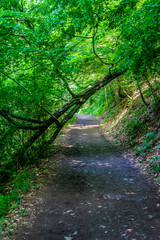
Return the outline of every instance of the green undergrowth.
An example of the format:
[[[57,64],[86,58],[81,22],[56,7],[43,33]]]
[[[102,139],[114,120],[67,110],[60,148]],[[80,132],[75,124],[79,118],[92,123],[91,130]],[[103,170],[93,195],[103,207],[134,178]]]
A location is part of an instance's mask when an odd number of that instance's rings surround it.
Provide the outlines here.
[[[136,155],[144,154],[145,153],[149,152],[154,149],[160,149],[160,145],[155,146],[158,142],[159,144],[160,138],[160,129],[159,127],[157,134],[156,132],[154,133],[155,132],[150,132],[146,134],[145,133],[143,140],[139,143],[141,144],[137,144],[134,148]]]
[[[20,167],[13,170],[9,169],[9,176],[7,183],[3,184],[3,182],[1,182],[0,189],[0,232],[3,231],[8,231],[8,233],[13,230],[13,227],[8,228],[6,225],[6,218],[9,218],[10,214],[14,214],[15,211],[17,211],[18,207],[23,200],[23,198],[27,192],[35,188],[39,187],[37,183],[35,183],[35,176],[37,175],[37,171],[41,171],[41,169],[39,169],[39,165],[40,167],[42,161],[48,156],[51,151],[51,145],[50,145],[42,152],[37,152],[36,149],[31,149],[34,150],[34,155],[27,160],[27,158],[24,168]],[[75,115],[73,118],[69,120],[65,126],[66,127],[73,123],[77,118]],[[21,215],[26,213],[26,209],[23,209],[19,214]],[[52,146],[52,151],[54,155],[54,153],[53,148]],[[61,135],[63,134],[63,130],[60,134]]]
[[[131,99],[127,98],[121,99],[116,96],[114,98],[110,98],[110,102],[106,102],[105,92],[103,91],[99,92],[95,98],[92,97],[85,107],[82,112],[84,113],[91,114],[95,116],[99,116],[102,121],[103,130],[113,136],[116,141],[121,145],[128,147],[134,151],[135,156],[139,157],[141,163],[147,165],[147,170],[158,175],[160,174],[160,118],[159,114],[160,106],[151,95],[150,89],[143,89],[143,94],[145,98],[149,104],[147,105],[144,104],[138,92],[134,92]]]
[[[33,182],[35,175],[35,171],[33,168],[32,170],[30,169],[24,168],[26,169],[21,170],[17,173],[13,173],[10,179],[10,182],[7,184],[2,188],[1,187],[0,198],[0,231],[1,231],[6,227],[4,226],[5,220],[5,216],[11,213],[12,212],[16,211],[17,208],[20,203],[22,202],[24,193],[27,193],[25,192],[29,191],[30,187],[33,183]],[[25,213],[24,209],[20,214],[21,214]],[[34,187],[36,188],[37,186],[35,185]]]
[[[160,156],[159,158],[160,150],[160,136],[159,113],[159,107],[153,103],[149,106],[144,106],[140,99],[138,99],[130,105],[126,105],[126,103],[123,105],[119,105],[119,109],[115,108],[108,115],[104,116],[104,125],[109,132],[112,133],[115,138],[119,140],[119,143],[123,144],[130,147],[134,152],[136,156],[140,157],[140,163],[146,166],[147,164],[147,170],[159,176],[160,172]],[[160,177],[157,178],[160,180]]]
[[[154,155],[153,156],[149,164],[149,168],[148,171],[149,171],[156,174],[159,173],[160,173],[160,156]],[[160,181],[160,176],[158,176],[158,181]]]
[[[140,157],[141,160],[140,161],[141,164],[147,164],[147,171],[157,175],[158,179],[159,182],[160,180],[160,128],[159,128],[154,132],[150,132],[144,135],[141,141],[135,145],[134,150],[135,154]]]

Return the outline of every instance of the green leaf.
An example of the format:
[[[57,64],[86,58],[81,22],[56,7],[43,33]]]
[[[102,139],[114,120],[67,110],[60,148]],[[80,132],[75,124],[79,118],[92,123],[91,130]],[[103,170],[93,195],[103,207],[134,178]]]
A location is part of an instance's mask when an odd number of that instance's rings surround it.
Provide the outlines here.
[[[148,137],[155,136],[155,133],[151,132],[150,132],[145,135],[144,136]]]
[[[160,148],[160,145],[159,145],[155,147],[153,148],[156,149]]]

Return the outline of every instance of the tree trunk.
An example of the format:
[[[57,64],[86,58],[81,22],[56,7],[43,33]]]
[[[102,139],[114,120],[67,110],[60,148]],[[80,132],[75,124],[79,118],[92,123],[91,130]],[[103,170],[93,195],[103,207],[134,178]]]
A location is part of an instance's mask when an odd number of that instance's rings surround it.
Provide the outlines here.
[[[72,99],[61,107],[43,124],[43,128],[40,129],[34,132],[34,133],[28,140],[24,145],[22,149],[17,153],[15,155],[16,158],[20,160],[17,161],[21,161],[22,156],[24,151],[25,153],[29,147],[30,148],[37,139],[48,129],[51,125],[56,123],[56,129],[53,134],[51,138],[48,142],[44,143],[44,147],[47,144],[51,144],[56,138],[61,130],[67,122],[67,121],[73,117],[73,116],[86,101],[95,93],[103,87],[114,79],[121,75],[125,73],[125,70],[121,71],[113,70],[112,75],[108,74],[101,80],[96,81],[95,83],[88,87],[83,91],[76,95],[74,95]],[[64,117],[62,116],[67,112],[72,107],[74,108]],[[62,119],[59,123],[59,120],[60,117],[63,117]],[[57,120],[58,122],[59,124],[57,124]]]
[[[141,88],[139,83],[137,79],[137,84],[140,94],[141,98],[143,102],[146,106],[149,106],[149,104],[145,101]]]

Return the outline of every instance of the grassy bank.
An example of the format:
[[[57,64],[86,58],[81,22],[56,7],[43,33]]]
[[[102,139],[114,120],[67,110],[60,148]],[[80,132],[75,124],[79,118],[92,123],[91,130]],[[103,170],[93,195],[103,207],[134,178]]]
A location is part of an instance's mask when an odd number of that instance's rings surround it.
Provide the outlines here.
[[[143,102],[139,91],[132,88],[132,92],[131,97],[120,98],[118,95],[110,96],[110,102],[107,102],[106,95],[104,90],[100,92],[95,98],[90,99],[89,103],[85,107],[81,112],[94,115],[95,116],[99,116],[102,121],[102,127],[105,133],[114,138],[115,142],[120,145],[124,146],[133,152],[134,158],[140,163],[141,163],[146,170],[154,174],[157,179],[160,180],[160,105],[159,101],[152,96],[151,90],[144,85],[143,88],[143,97],[146,99],[147,105]],[[90,108],[87,107],[90,105]]]

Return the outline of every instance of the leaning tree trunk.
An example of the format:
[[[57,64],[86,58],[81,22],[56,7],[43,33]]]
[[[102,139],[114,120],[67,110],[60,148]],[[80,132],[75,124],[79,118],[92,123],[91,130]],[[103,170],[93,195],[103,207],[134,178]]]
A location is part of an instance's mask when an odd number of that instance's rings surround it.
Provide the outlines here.
[[[114,79],[121,75],[125,73],[125,70],[114,70],[111,75],[111,73],[110,73],[103,77],[104,78],[95,82],[95,83],[88,87],[83,91],[78,94],[74,95],[73,96],[71,100],[66,103],[61,107],[53,114],[52,113],[51,117],[42,124],[39,129],[34,132],[34,133],[28,140],[24,145],[22,149],[19,150],[15,155],[18,161],[21,161],[24,152],[26,152],[28,148],[30,148],[33,144],[52,124],[56,124],[56,130],[54,131],[52,136],[49,141],[45,142],[43,147],[44,147],[48,144],[51,144],[56,138],[61,130],[64,126],[73,116],[86,101],[95,93],[103,87]],[[64,114],[68,111],[67,115]]]

